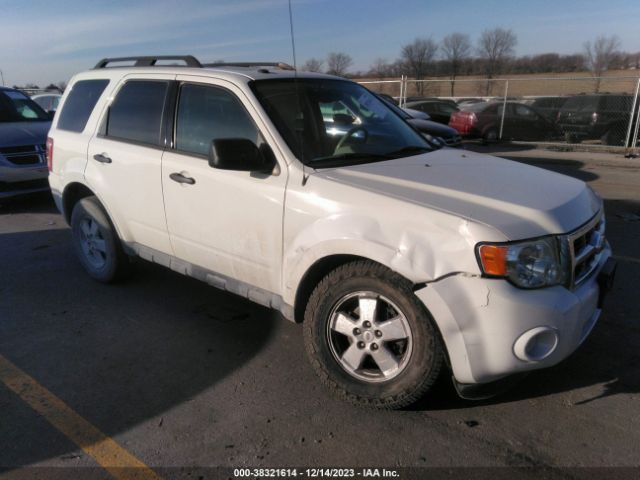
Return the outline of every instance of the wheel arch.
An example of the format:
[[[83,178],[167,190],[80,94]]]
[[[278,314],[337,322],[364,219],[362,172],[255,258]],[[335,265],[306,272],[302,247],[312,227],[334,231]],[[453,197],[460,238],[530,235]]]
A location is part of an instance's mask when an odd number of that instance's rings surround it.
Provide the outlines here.
[[[294,321],[297,323],[303,323],[304,317],[305,309],[313,291],[320,281],[333,270],[343,265],[356,261],[369,261],[383,266],[404,278],[413,285],[414,289],[419,288],[423,284],[417,284],[399,272],[376,260],[362,256],[350,254],[333,254],[321,258],[317,260],[306,270],[301,279],[296,290],[294,305]]]
[[[96,194],[88,187],[84,184],[79,182],[73,182],[65,186],[62,196],[63,215],[67,223],[70,224],[73,210],[78,201],[79,201],[83,198],[90,196],[96,196]]]
[[[91,196],[95,196],[102,206],[114,227],[118,236],[123,242],[127,237],[123,234],[125,233],[110,211],[108,207],[102,199],[97,193],[84,183],[75,181],[66,185],[62,194],[62,212],[67,223],[70,225],[72,213],[75,206],[81,199]],[[126,241],[124,247],[126,250]]]

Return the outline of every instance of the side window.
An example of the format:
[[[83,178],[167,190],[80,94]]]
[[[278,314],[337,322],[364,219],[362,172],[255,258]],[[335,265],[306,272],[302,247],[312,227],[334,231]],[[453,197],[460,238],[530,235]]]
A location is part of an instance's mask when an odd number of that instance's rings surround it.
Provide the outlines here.
[[[216,87],[191,84],[185,84],[181,86],[176,120],[175,147],[178,151],[203,155],[207,155],[212,141],[216,139],[231,138],[241,138],[250,140],[259,146],[261,142],[261,137],[254,123],[240,101],[231,93],[224,89]]]
[[[79,81],[72,85],[71,90],[66,99],[64,107],[60,113],[57,125],[58,129],[76,132],[82,132],[96,104],[110,80],[102,79],[96,80],[85,80]]]
[[[442,113],[449,114],[449,115],[457,111],[457,108],[453,107],[452,105],[446,104],[440,104],[440,110]]]
[[[152,145],[159,145],[161,137],[162,114],[168,86],[168,82],[164,81],[144,80],[131,80],[124,84],[118,93],[109,110],[105,133],[107,137],[132,141]]]
[[[529,119],[534,119],[536,116],[534,112],[530,109],[527,107],[523,105],[515,105],[515,112],[517,116]]]

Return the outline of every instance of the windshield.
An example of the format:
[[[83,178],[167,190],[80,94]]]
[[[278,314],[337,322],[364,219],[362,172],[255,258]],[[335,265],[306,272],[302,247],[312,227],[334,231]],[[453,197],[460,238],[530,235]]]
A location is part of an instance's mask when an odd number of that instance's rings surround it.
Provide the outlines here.
[[[0,122],[44,121],[49,121],[50,117],[47,113],[26,95],[18,91],[7,90],[9,91],[0,91]]]
[[[254,92],[293,153],[304,163],[313,167],[337,166],[403,157],[433,150],[431,145],[384,102],[364,88],[354,82],[331,79],[305,79],[292,79],[259,80],[252,83]]]

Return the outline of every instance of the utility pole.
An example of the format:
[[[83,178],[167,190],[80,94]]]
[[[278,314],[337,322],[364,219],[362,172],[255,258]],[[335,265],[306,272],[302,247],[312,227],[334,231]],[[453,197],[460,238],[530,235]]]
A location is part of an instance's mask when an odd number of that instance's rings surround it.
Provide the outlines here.
[[[0,70],[0,77],[2,80],[2,85],[5,86],[4,78],[2,70]]]

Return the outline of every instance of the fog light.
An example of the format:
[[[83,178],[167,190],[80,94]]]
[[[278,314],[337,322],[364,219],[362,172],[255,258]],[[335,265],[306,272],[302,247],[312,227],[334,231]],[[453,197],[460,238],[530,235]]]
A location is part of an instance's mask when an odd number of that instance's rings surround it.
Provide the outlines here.
[[[526,332],[519,337],[514,345],[514,354],[521,360],[529,362],[535,362],[543,360],[553,353],[557,346],[558,342],[558,335],[556,330],[550,327],[537,327]]]

